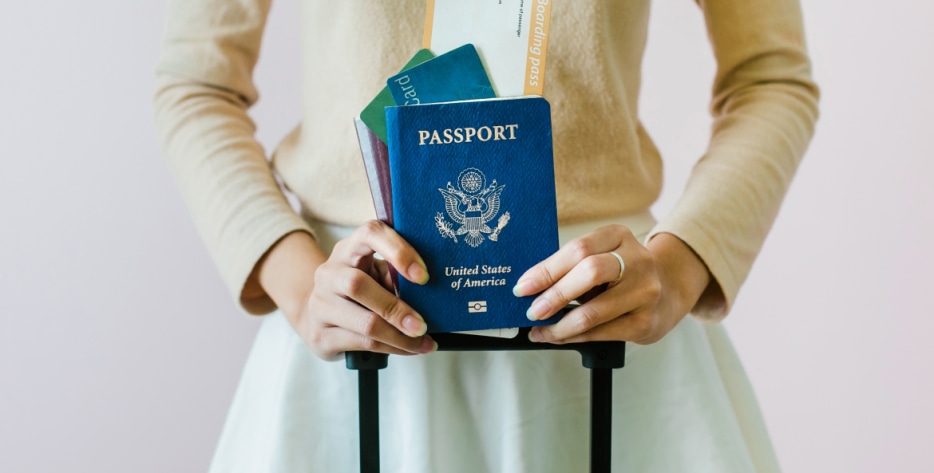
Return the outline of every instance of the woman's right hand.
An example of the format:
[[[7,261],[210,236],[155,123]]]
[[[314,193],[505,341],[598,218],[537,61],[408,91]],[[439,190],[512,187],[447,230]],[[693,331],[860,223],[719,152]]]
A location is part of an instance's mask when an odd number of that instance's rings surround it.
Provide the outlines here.
[[[422,316],[393,294],[387,263],[392,264],[402,277],[419,284],[427,282],[428,274],[424,263],[415,250],[390,227],[375,219],[361,226],[349,237],[337,243],[329,257],[307,233],[297,232],[286,236],[271,249],[258,268],[259,283],[284,313],[296,331],[316,355],[324,359],[333,359],[347,351],[366,351],[405,355],[429,353],[436,350],[436,344],[426,333],[427,327]],[[378,252],[386,261],[374,258]]]

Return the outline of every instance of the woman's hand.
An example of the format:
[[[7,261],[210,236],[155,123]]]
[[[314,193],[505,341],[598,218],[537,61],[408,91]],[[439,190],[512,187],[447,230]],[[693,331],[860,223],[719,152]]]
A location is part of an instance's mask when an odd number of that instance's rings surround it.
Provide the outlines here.
[[[704,264],[688,246],[675,236],[665,233],[656,236],[644,247],[625,226],[613,225],[600,228],[565,245],[549,258],[531,268],[521,276],[514,290],[517,296],[540,294],[533,302],[527,314],[531,320],[546,320],[573,300],[579,300],[582,304],[569,312],[557,324],[532,328],[530,338],[534,341],[562,344],[589,341],[623,340],[646,344],[660,340],[689,312],[708,284],[710,276]],[[622,258],[623,264],[610,252],[614,252]]]
[[[315,354],[324,359],[332,359],[347,351],[367,351],[406,355],[428,353],[436,350],[436,343],[426,334],[427,326],[422,317],[392,293],[387,261],[397,268],[401,276],[420,284],[427,282],[428,276],[424,263],[412,247],[387,225],[374,220],[361,226],[349,237],[337,243],[327,257],[310,235],[298,232],[288,235],[271,249],[259,269],[259,282],[284,313],[296,331]],[[373,253],[379,253],[386,261],[375,259]]]

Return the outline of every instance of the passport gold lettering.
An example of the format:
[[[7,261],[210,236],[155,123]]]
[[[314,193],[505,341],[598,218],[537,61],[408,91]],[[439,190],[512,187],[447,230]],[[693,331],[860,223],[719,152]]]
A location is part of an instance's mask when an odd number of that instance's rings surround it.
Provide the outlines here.
[[[463,284],[463,287],[468,288],[482,287],[495,286],[502,286],[506,285],[506,279],[501,279],[492,278],[488,279],[476,280],[466,279]]]
[[[479,140],[484,142],[489,140],[491,137],[492,132],[490,128],[485,126],[478,129],[477,136]],[[484,131],[486,136],[484,139]]]
[[[466,267],[462,266],[458,267],[445,267],[445,276],[453,276],[489,274],[507,274],[511,272],[511,266],[503,266],[499,265],[495,266],[487,265],[476,265],[472,267]]]
[[[511,266],[493,265],[476,265],[472,266],[445,267],[445,276],[449,277],[456,276],[502,275],[509,274],[512,270]],[[484,279],[475,279],[460,277],[450,282],[450,287],[455,290],[459,290],[462,288],[471,288],[495,286],[503,286],[507,284],[506,279],[494,276]]]
[[[445,267],[445,276],[475,275],[479,274],[479,266],[469,267],[464,267],[462,266],[457,268],[453,267]]]
[[[481,274],[506,274],[511,272],[511,266],[491,266],[483,265],[481,269]]]
[[[419,130],[418,133],[419,133],[420,145],[423,145],[426,139],[428,139],[431,135],[431,133],[427,130]]]
[[[419,146],[430,145],[441,145],[473,142],[474,137],[481,142],[494,141],[517,140],[517,134],[518,124],[509,124],[507,125],[497,125],[476,127],[450,128],[440,130],[417,130],[418,136]]]

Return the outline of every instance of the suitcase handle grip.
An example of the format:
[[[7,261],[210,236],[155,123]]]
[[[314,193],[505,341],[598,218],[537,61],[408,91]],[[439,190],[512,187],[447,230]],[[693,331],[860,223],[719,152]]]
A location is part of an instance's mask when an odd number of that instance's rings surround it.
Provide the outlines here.
[[[583,366],[587,368],[604,368],[615,369],[624,367],[625,343],[616,341],[577,343],[559,345],[533,342],[528,339],[529,328],[521,328],[515,338],[500,338],[452,333],[433,334],[432,338],[439,344],[439,351],[523,351],[546,350],[574,350],[581,354]],[[345,353],[346,368],[353,370],[382,369],[388,366],[388,355],[376,353],[355,351]]]

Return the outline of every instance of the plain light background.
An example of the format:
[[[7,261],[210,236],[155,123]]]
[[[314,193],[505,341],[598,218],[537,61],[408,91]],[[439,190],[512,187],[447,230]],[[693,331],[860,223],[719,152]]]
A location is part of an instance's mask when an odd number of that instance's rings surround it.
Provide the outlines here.
[[[162,160],[151,123],[152,70],[158,56],[165,3],[89,0],[82,2],[15,2],[0,12],[0,466],[1,472],[205,472],[259,320],[240,313],[222,286]],[[789,472],[934,472],[934,374],[934,328],[931,269],[934,265],[934,138],[934,7],[929,2],[850,0],[804,1],[808,38],[823,99],[817,134],[758,262],[726,323],[755,386],[783,468]],[[643,119],[666,157],[667,186],[654,211],[663,216],[679,194],[692,162],[704,151],[708,130],[707,102],[714,66],[698,8],[690,0],[655,1],[644,71]],[[299,1],[281,0],[274,5],[256,77],[263,98],[252,112],[259,125],[259,139],[270,149],[300,118]]]

